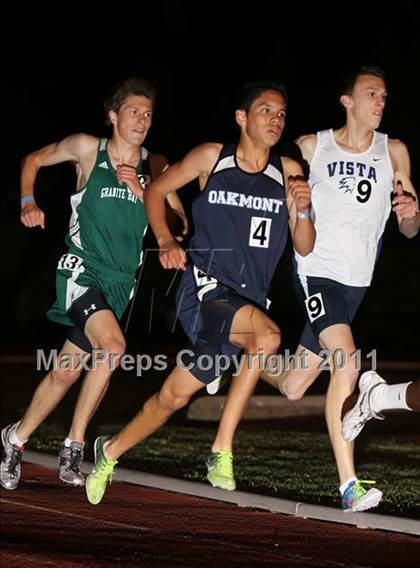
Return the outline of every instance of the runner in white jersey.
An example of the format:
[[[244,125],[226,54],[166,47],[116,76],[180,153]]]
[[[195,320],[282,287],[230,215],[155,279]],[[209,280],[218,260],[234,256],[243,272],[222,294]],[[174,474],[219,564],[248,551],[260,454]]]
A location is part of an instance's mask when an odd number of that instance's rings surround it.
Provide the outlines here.
[[[346,124],[341,128],[300,137],[297,142],[310,167],[310,184],[312,188],[312,214],[314,218],[317,237],[313,251],[305,257],[296,254],[297,273],[296,286],[308,319],[297,350],[304,365],[297,363],[294,368],[276,376],[265,373],[264,378],[277,385],[281,392],[291,400],[299,400],[319,375],[322,359],[319,355],[321,347],[329,351],[331,379],[326,400],[326,419],[338,469],[343,510],[358,511],[377,506],[383,495],[378,489],[366,490],[356,476],[353,457],[353,445],[344,441],[341,434],[341,409],[346,398],[353,392],[358,375],[354,354],[356,348],[351,329],[351,323],[371,281],[382,234],[391,209],[396,213],[400,231],[409,238],[415,236],[419,229],[418,201],[410,179],[410,158],[405,144],[376,131],[381,121],[387,95],[383,70],[365,66],[349,76],[339,100],[346,113]],[[391,197],[393,188],[396,193]]]
[[[370,145],[364,152],[352,153],[341,148],[335,140],[333,129],[317,133],[316,145],[310,165],[310,173],[309,182],[314,192],[313,208],[317,230],[316,244],[313,252],[305,257],[296,254],[297,270],[304,286],[305,276],[315,276],[329,278],[350,286],[368,286],[371,280],[380,239],[391,209],[390,193],[393,179],[393,170],[388,148],[388,139],[387,135],[374,131]]]

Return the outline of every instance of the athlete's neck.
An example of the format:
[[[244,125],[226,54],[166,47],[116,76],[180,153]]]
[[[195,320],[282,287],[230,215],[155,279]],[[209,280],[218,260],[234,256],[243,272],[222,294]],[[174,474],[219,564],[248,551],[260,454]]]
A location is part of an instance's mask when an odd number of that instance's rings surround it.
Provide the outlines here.
[[[338,145],[348,152],[359,153],[364,152],[369,149],[373,139],[374,134],[374,130],[370,129],[359,129],[346,125],[343,127],[334,131],[334,137]]]
[[[130,165],[136,167],[139,161],[140,157],[141,147],[137,146],[130,145],[116,141],[111,139],[108,144],[108,153],[112,163],[117,166],[123,164]]]
[[[251,147],[248,145],[243,143],[239,143],[236,153],[236,157],[239,165],[242,169],[248,172],[252,173],[260,171],[264,168],[268,160],[270,148],[261,148]]]

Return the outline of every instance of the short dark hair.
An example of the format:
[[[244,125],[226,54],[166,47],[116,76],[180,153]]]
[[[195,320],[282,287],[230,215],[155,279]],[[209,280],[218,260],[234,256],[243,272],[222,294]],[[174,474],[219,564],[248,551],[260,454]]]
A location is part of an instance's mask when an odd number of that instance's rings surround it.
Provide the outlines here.
[[[143,96],[151,100],[154,107],[156,96],[156,90],[153,84],[147,80],[139,77],[132,77],[115,84],[112,88],[107,98],[103,104],[108,118],[109,111],[113,111],[118,113],[124,103],[129,96]]]
[[[377,66],[361,66],[354,69],[345,75],[342,79],[340,87],[339,96],[346,95],[351,95],[354,89],[354,87],[359,77],[363,75],[368,75],[377,77],[382,79],[385,81],[386,76],[386,72],[381,68]]]
[[[271,91],[275,91],[281,95],[287,104],[287,94],[286,87],[281,83],[273,81],[257,81],[255,82],[246,83],[241,89],[237,98],[236,109],[243,109],[247,113],[248,113],[252,104],[263,92],[271,90]]]

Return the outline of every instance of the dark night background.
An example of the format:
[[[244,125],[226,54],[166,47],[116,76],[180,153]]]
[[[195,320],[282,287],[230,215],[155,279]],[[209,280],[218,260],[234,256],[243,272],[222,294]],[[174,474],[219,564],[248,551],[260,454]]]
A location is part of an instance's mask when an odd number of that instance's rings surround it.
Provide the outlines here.
[[[69,215],[69,195],[74,183],[72,168],[67,164],[43,169],[38,177],[36,199],[47,215],[46,231],[25,229],[19,222],[19,164],[24,154],[75,132],[86,132],[99,136],[106,134],[102,104],[112,83],[132,75],[144,76],[154,81],[160,92],[153,125],[145,145],[150,149],[167,155],[172,163],[201,141],[226,141],[236,136],[233,111],[234,94],[244,81],[264,77],[284,80],[289,91],[289,110],[281,151],[294,153],[293,140],[301,134],[341,125],[344,117],[337,104],[336,80],[345,67],[372,63],[386,68],[390,95],[380,130],[407,143],[411,155],[413,184],[420,190],[419,102],[418,75],[420,70],[419,27],[413,2],[398,2],[389,13],[375,2],[324,3],[308,9],[303,5],[216,2],[189,7],[178,3],[160,3],[147,8],[141,4],[100,9],[99,20],[73,22],[75,6],[58,5],[48,16],[54,22],[47,25],[43,15],[26,13],[19,29],[19,48],[15,54],[13,42],[7,44],[3,80],[6,158],[3,162],[2,216],[2,277],[4,334],[2,353],[34,353],[35,347],[58,347],[64,332],[45,318],[45,312],[54,299],[55,265],[63,250]],[[383,250],[372,285],[355,323],[356,342],[365,352],[377,347],[379,359],[418,360],[419,331],[419,236],[410,241],[399,234],[392,215],[386,230]],[[129,332],[131,351],[140,351],[150,338],[162,338],[165,329],[169,337],[173,297],[162,298],[172,275],[164,274],[155,261],[146,264]],[[284,347],[294,348],[303,319],[291,288],[290,249],[280,266],[273,284],[273,316],[284,330]],[[158,304],[150,333],[146,339],[152,290],[156,284]],[[189,208],[188,191],[180,193]],[[229,17],[224,13],[229,6],[233,12]],[[175,334],[182,345],[182,334]],[[146,243],[153,246],[151,235]]]

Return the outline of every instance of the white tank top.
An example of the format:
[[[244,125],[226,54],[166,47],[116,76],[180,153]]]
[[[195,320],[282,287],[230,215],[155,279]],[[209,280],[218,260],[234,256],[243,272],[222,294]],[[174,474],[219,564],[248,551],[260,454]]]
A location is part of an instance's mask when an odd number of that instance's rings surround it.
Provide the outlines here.
[[[313,251],[304,258],[295,252],[298,275],[325,277],[350,286],[368,286],[372,278],[379,243],[391,210],[390,194],[392,190],[393,170],[388,150],[388,136],[375,130],[370,148],[363,153],[352,153],[342,150],[335,141],[332,129],[317,133],[317,144],[310,166],[309,182],[312,189],[312,203],[316,233],[316,241]]]

